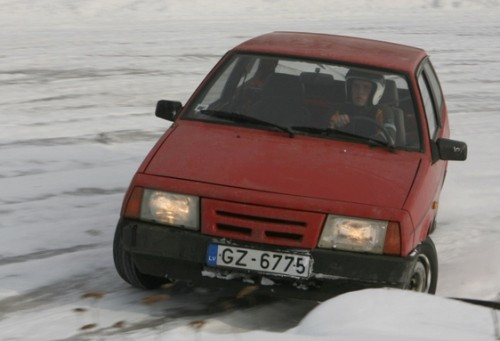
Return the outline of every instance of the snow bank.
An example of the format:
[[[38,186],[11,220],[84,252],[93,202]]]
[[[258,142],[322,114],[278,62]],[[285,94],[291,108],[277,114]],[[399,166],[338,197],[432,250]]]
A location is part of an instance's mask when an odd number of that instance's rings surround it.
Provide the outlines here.
[[[140,333],[141,340],[163,340],[246,341],[264,340],[287,341],[323,340],[378,341],[447,341],[451,340],[458,341],[493,341],[500,333],[498,326],[500,312],[457,301],[424,294],[394,289],[368,289],[338,296],[323,303],[313,310],[294,328],[284,333],[256,331],[243,333],[238,332],[222,334],[209,332],[212,329],[221,330],[220,320],[202,320],[165,332],[154,330],[148,334]],[[139,334],[129,334],[134,340]],[[120,338],[111,338],[112,341]]]
[[[488,309],[448,299],[412,292],[393,289],[370,289],[342,295],[326,302],[308,314],[296,329],[296,333],[301,335],[332,336],[352,340],[407,340],[492,340],[494,333],[494,323],[492,312]]]

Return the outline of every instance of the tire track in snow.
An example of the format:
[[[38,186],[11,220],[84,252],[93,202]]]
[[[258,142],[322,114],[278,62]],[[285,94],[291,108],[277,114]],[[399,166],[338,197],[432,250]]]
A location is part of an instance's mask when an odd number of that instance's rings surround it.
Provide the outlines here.
[[[70,247],[65,248],[53,249],[44,250],[30,253],[16,256],[0,258],[0,266],[16,263],[26,262],[31,260],[48,258],[64,254],[78,252],[78,251],[92,249],[108,245],[104,243],[95,243],[93,244],[88,244],[78,245]]]

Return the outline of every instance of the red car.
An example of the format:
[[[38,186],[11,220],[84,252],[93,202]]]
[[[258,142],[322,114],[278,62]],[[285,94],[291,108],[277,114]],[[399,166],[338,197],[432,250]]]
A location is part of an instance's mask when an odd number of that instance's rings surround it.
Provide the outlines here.
[[[390,286],[431,293],[436,291],[438,268],[436,250],[429,236],[435,227],[440,192],[446,175],[447,160],[466,160],[466,143],[449,139],[449,122],[444,98],[435,72],[425,51],[418,48],[373,40],[322,34],[275,32],[248,40],[226,53],[184,106],[175,101],[158,101],[156,116],[173,122],[140,166],[125,197],[114,240],[114,260],[117,271],[125,281],[139,288],[155,288],[168,281],[188,281],[198,285],[257,285],[261,291],[287,295],[326,298],[340,292],[365,287]]]

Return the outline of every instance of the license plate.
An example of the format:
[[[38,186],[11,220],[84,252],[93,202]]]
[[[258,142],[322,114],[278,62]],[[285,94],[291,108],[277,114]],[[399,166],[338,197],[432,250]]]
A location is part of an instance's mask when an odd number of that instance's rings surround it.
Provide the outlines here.
[[[252,270],[263,272],[300,277],[306,277],[310,276],[311,260],[310,256],[306,255],[276,252],[237,247],[217,244],[209,244],[207,252],[207,264],[211,266],[218,266],[243,269]]]

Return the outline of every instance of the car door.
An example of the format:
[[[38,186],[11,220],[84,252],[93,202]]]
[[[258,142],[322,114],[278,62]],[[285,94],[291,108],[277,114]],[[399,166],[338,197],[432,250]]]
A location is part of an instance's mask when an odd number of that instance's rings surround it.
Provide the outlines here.
[[[422,182],[423,204],[420,219],[416,223],[416,243],[425,239],[436,217],[438,208],[439,197],[446,173],[447,162],[439,159],[436,146],[436,142],[438,138],[449,136],[449,131],[447,119],[447,112],[441,88],[435,72],[428,58],[422,64],[417,74],[417,78],[420,95],[420,99],[425,112],[425,122],[423,131],[428,133],[423,135],[429,139],[429,149],[422,160],[421,169],[426,180]]]

